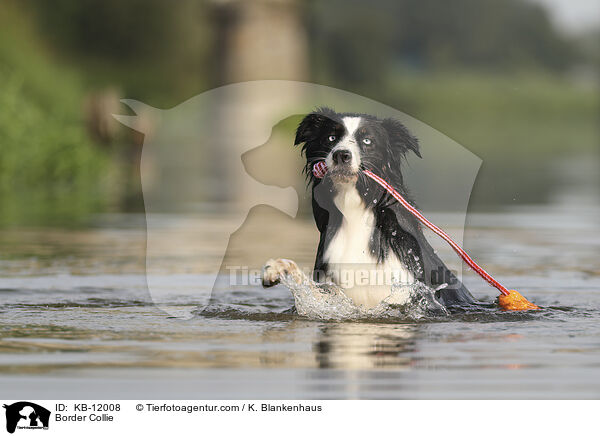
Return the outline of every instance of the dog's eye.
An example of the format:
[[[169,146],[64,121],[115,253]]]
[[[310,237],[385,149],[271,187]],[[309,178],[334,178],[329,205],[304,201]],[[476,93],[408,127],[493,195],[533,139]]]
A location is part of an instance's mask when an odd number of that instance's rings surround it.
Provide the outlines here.
[[[335,135],[331,135],[328,137],[328,141],[331,142],[335,141],[336,140],[336,136]]]
[[[371,139],[369,138],[365,138],[362,140],[363,144],[367,145],[371,145],[372,143]]]

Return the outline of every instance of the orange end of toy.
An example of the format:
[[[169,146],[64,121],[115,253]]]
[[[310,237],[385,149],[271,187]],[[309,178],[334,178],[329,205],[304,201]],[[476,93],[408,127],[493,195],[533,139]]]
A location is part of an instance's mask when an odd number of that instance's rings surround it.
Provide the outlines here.
[[[510,290],[508,295],[501,294],[498,298],[498,302],[502,310],[509,311],[540,310],[540,307],[530,302],[518,292],[514,290]]]

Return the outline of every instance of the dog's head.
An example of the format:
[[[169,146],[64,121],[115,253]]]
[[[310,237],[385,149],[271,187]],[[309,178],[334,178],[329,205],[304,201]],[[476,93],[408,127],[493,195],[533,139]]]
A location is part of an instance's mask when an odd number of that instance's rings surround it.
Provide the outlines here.
[[[395,184],[403,184],[400,169],[401,160],[411,151],[420,157],[418,141],[401,122],[390,118],[380,119],[370,115],[350,113],[339,113],[327,108],[322,108],[304,117],[297,129],[295,141],[296,145],[303,143],[303,149],[307,162],[305,170],[311,183],[320,183],[312,174],[312,166],[319,161],[324,161],[328,169],[326,179],[335,186],[360,183],[365,183],[364,177],[360,177],[362,170],[368,169]]]

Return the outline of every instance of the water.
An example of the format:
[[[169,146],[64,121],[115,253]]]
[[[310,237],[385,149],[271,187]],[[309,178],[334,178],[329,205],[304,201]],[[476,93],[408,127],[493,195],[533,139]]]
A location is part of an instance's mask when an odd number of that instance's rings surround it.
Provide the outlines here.
[[[406,313],[383,313],[352,316],[350,320],[314,319],[289,312],[294,300],[289,290],[281,286],[265,290],[253,285],[215,292],[212,303],[191,320],[178,319],[155,306],[149,297],[144,272],[144,245],[143,216],[104,216],[93,228],[74,230],[48,229],[16,229],[0,231],[0,384],[4,398],[214,398],[600,398],[600,233],[598,204],[587,202],[572,216],[561,204],[519,208],[491,214],[470,214],[465,238],[466,246],[497,279],[517,289],[545,310],[525,313],[505,313],[489,307],[449,315],[409,317]],[[189,288],[209,287],[206,274],[187,268],[194,261],[191,255],[178,256],[166,250],[163,259],[166,290],[162,300],[171,313],[195,311],[197,300]],[[311,262],[315,229],[308,223],[296,229],[298,244],[296,260]],[[491,304],[498,293],[470,273],[464,278],[473,295]],[[442,243],[436,247],[445,259],[456,259]]]
[[[329,282],[316,285],[306,275],[302,282],[298,283],[288,276],[283,276],[280,284],[290,291],[294,299],[294,306],[293,313],[301,317],[313,320],[334,321],[390,321],[394,322],[403,321],[432,320],[439,316],[447,317],[450,312],[434,298],[434,290],[420,282],[410,284],[392,283],[390,295],[373,308],[366,308],[360,305],[355,305],[352,300],[346,295],[341,287]],[[208,311],[204,309],[198,313],[204,316]]]

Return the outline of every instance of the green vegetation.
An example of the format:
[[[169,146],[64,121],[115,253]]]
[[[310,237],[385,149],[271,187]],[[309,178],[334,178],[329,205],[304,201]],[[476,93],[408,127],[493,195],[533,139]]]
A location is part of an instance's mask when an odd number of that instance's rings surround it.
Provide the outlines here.
[[[175,3],[163,0],[54,0],[50,2],[43,0],[22,0],[22,10],[30,11],[31,19],[49,45],[60,50],[59,61],[74,65],[85,78],[85,86],[102,89],[108,87],[116,89],[128,98],[140,100],[157,107],[172,107],[210,87],[218,72],[211,48],[215,41],[214,17],[209,11],[209,3],[196,0],[179,0]]]
[[[553,173],[552,166],[558,158],[580,155],[594,157],[600,142],[600,126],[597,121],[600,113],[600,97],[597,89],[575,83],[561,76],[537,73],[496,76],[480,74],[439,73],[435,74],[403,75],[390,79],[388,87],[390,94],[385,102],[407,113],[448,136],[480,157],[483,162],[472,196],[471,206],[480,209],[500,204],[533,203],[545,201],[560,181]]]
[[[377,0],[372,2],[333,0],[329,2],[302,2],[297,11],[302,14],[308,40],[311,76],[310,81],[360,94],[402,110],[457,141],[484,160],[473,199],[490,199],[498,204],[519,200],[538,201],[550,194],[556,181],[548,170],[550,161],[566,153],[590,154],[596,151],[600,139],[598,87],[589,78],[599,70],[597,32],[575,39],[557,32],[543,7],[523,0]],[[90,96],[120,95],[160,107],[171,107],[203,91],[224,84],[224,64],[228,33],[243,13],[242,3],[182,0],[175,3],[162,0],[53,0],[6,0],[0,3],[0,225],[85,221],[92,213],[112,207],[140,210],[141,197],[137,167],[142,136],[125,129],[102,138],[103,144],[96,143],[84,122],[83,103]],[[584,71],[587,81],[571,79],[573,71]],[[281,127],[292,132],[295,124],[288,119]]]
[[[15,224],[40,223],[41,217],[46,223],[69,218],[71,222],[78,217],[85,217],[88,213],[99,209],[102,203],[103,175],[108,169],[108,155],[92,144],[85,130],[82,118],[83,89],[76,74],[67,69],[57,67],[43,55],[44,47],[40,45],[25,16],[8,7],[4,7],[0,19],[0,127],[0,224],[5,225]]]
[[[597,90],[584,87],[559,76],[541,74],[517,74],[500,76],[448,73],[436,74],[403,75],[391,79],[387,88],[394,106],[444,133],[484,159],[500,159],[504,156],[512,160],[517,156],[528,158],[535,154],[539,158],[550,157],[566,153],[593,151],[597,149],[600,133],[597,117],[600,112],[600,98]]]

